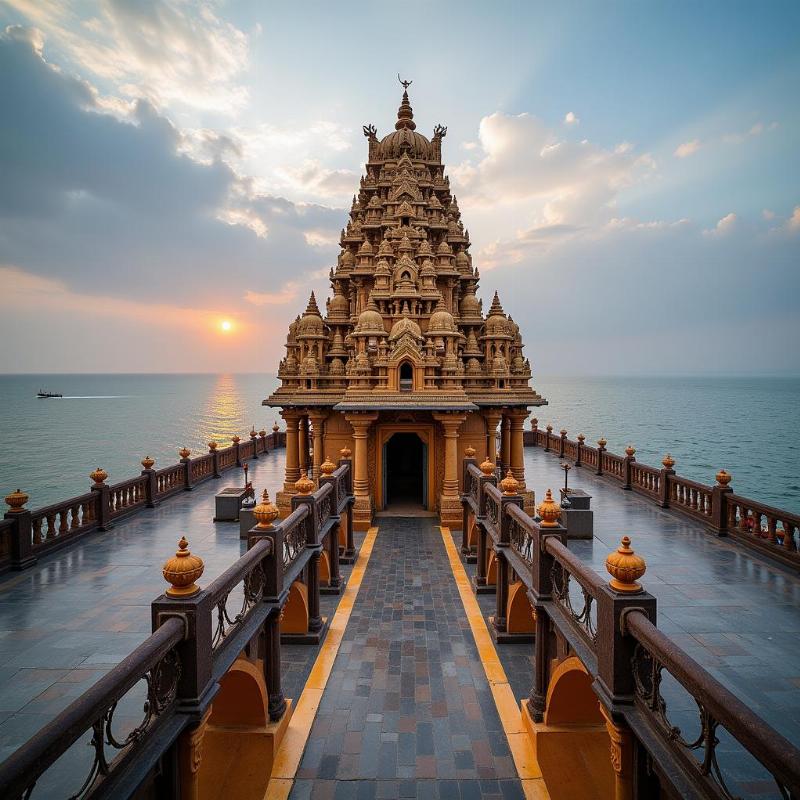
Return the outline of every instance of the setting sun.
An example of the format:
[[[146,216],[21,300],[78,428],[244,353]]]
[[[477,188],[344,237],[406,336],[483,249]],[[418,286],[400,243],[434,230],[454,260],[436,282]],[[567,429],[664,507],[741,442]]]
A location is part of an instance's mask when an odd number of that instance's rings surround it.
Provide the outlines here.
[[[223,332],[230,332],[233,326],[230,320],[224,320],[220,322],[220,327]]]

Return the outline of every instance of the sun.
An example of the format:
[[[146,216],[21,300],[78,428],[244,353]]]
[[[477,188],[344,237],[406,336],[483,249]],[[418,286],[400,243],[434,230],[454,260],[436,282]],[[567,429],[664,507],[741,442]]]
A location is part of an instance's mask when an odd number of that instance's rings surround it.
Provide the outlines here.
[[[233,327],[232,321],[228,320],[224,320],[220,322],[220,329],[226,333],[231,331]]]

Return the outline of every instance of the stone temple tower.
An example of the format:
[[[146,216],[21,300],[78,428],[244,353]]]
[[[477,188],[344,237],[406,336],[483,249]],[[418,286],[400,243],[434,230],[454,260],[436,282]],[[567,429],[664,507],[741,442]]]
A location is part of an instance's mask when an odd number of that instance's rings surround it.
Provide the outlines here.
[[[461,528],[459,493],[461,459],[467,447],[473,447],[480,462],[487,457],[516,476],[528,508],[532,511],[533,495],[524,489],[523,426],[530,407],[546,403],[530,386],[531,371],[517,324],[505,313],[496,292],[486,315],[476,294],[480,276],[469,252],[470,243],[442,161],[442,142],[448,129],[437,124],[430,139],[417,131],[406,82],[394,130],[379,140],[375,126],[364,126],[369,158],[340,241],[341,251],[330,276],[332,292],[322,311],[312,293],[304,313],[289,326],[285,356],[277,371],[282,384],[263,404],[280,408],[287,427],[286,475],[277,503],[283,514],[288,511],[296,480],[304,469],[316,480],[325,457],[338,458],[341,449],[350,449],[354,462],[354,527],[366,530],[376,512],[387,510],[411,514],[438,512],[443,525]]]

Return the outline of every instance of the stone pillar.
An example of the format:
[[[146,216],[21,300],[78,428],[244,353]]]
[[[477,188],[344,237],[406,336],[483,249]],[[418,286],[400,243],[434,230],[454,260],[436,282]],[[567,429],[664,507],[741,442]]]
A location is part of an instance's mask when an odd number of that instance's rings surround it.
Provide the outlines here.
[[[325,458],[323,439],[323,430],[324,422],[328,415],[326,412],[318,411],[313,411],[309,413],[309,417],[313,426],[313,455],[312,478],[317,484],[321,473],[321,465]]]
[[[309,445],[309,420],[307,415],[303,414],[300,418],[299,423],[298,449],[299,455],[299,466],[301,474],[308,471],[309,467],[308,459]]]
[[[611,743],[610,752],[612,767],[614,771],[615,785],[614,800],[633,800],[633,746],[631,733],[624,722],[616,722],[601,702],[600,709],[603,715]]]
[[[368,439],[370,426],[378,417],[378,413],[355,413],[346,415],[346,419],[352,425],[355,450],[354,454],[353,477],[353,492],[354,496],[353,515],[353,525],[356,530],[366,530],[370,527],[372,519],[372,500],[369,489]]]
[[[512,409],[507,414],[510,433],[510,467],[514,477],[518,483],[518,493],[523,499],[523,510],[532,517],[535,513],[534,502],[534,493],[526,489],[524,469],[524,425],[529,413],[527,409]]]
[[[510,448],[511,450],[511,433],[510,420],[505,410],[502,417],[501,438],[501,447],[500,460],[503,476],[511,465]]]
[[[444,478],[440,500],[440,518],[442,525],[458,531],[462,519],[458,482],[458,469],[459,465],[458,448],[458,430],[466,418],[464,414],[436,413],[432,416],[443,426],[445,441],[445,461]]]
[[[281,518],[285,518],[291,511],[291,499],[296,493],[295,484],[300,475],[298,439],[298,426],[301,413],[293,409],[282,409],[280,413],[286,423],[286,449],[285,478],[283,490],[278,492],[276,498],[276,504],[279,510]]]
[[[487,429],[487,459],[494,463],[497,463],[497,446],[496,437],[497,427],[502,417],[502,412],[498,410],[486,410],[483,414],[486,421]]]

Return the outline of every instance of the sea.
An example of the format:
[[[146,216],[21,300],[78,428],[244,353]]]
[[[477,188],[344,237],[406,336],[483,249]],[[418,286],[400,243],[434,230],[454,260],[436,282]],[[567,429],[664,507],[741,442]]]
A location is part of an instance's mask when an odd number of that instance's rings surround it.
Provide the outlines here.
[[[274,374],[60,374],[56,375],[0,375],[0,438],[4,452],[0,462],[0,497],[19,487],[30,495],[29,508],[41,507],[88,491],[90,471],[99,466],[106,470],[112,483],[138,474],[143,456],[155,457],[158,467],[176,462],[181,446],[202,454],[212,439],[226,445],[234,434],[245,436],[251,427],[271,429],[274,422],[283,423],[276,411],[260,404],[279,384]],[[657,467],[667,451],[674,457],[679,475],[710,484],[720,467],[731,473],[736,493],[800,514],[800,377],[572,377],[536,375],[533,384],[549,405],[532,410],[541,427],[552,423],[555,432],[566,427],[571,439],[583,432],[589,444],[605,436],[610,451],[622,454],[628,444],[635,446],[637,460]],[[62,393],[63,399],[37,399],[39,389]]]

